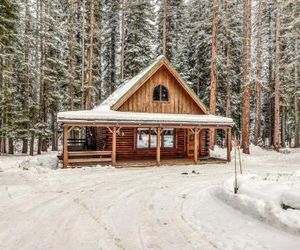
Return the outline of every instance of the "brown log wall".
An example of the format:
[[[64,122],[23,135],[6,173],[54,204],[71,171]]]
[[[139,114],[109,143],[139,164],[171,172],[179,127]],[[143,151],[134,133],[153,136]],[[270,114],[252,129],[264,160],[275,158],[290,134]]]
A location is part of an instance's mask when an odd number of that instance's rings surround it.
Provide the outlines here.
[[[122,128],[117,136],[117,160],[127,160],[150,159],[156,159],[156,148],[138,149],[136,147],[136,128]],[[182,158],[186,157],[187,138],[186,137],[187,132],[186,129],[175,129],[175,148],[161,148],[161,159]],[[96,134],[96,144],[97,150],[105,150],[112,151],[112,135],[107,128],[102,128],[98,127]],[[209,143],[208,134],[206,130],[202,130],[200,134],[200,145],[199,156],[202,157],[208,156],[209,150]]]

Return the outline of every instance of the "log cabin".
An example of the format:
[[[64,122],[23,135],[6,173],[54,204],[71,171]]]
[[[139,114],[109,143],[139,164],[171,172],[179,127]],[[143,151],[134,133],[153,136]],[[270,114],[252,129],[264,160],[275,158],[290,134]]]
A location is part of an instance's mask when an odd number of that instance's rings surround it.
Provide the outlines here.
[[[63,129],[63,166],[109,163],[115,166],[121,166],[121,162],[129,162],[145,160],[152,161],[158,166],[168,159],[172,159],[175,163],[180,159],[188,159],[196,164],[202,159],[209,159],[209,138],[210,130],[220,129],[226,131],[227,155],[226,161],[230,161],[230,151],[232,119],[220,116],[210,115],[207,109],[170,63],[164,56],[159,56],[153,63],[131,79],[125,82],[105,100],[98,106],[91,110],[59,112],[58,120]],[[82,129],[80,133],[74,133],[78,128]]]

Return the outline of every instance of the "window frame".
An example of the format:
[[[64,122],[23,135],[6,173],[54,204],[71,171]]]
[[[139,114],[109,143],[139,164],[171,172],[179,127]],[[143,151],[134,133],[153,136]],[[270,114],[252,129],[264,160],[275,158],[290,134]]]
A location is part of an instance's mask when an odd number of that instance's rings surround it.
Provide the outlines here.
[[[156,149],[157,145],[158,142],[157,141],[155,147],[151,147],[151,130],[153,130],[152,128],[144,127],[140,127],[142,128],[137,128],[135,129],[134,140],[135,149],[138,150],[147,150]],[[139,137],[138,133],[139,129],[149,130],[148,131],[148,147],[138,147],[138,141],[137,141]],[[166,149],[175,149],[176,147],[176,129],[174,128],[164,128],[167,129],[172,129],[173,131],[173,146],[171,147],[165,147],[164,142],[164,133],[163,131],[160,137],[160,147]]]
[[[163,84],[156,84],[153,89],[152,92],[152,102],[157,103],[161,102],[162,103],[169,103],[170,101],[170,92],[168,87],[167,87]],[[162,90],[164,87],[167,91],[167,93],[168,97],[167,100],[162,100]],[[154,100],[154,92],[157,87],[159,87],[159,100]]]

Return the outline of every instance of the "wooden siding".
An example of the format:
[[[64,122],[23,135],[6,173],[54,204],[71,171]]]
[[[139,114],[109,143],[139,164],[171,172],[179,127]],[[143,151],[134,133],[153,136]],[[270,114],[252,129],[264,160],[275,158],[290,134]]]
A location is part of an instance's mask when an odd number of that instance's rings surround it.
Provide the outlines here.
[[[120,135],[117,135],[117,160],[127,160],[150,159],[155,159],[156,155],[156,148],[138,149],[136,147],[136,128],[122,128]],[[186,137],[187,129],[175,129],[175,148],[161,148],[161,158],[164,159],[178,158],[182,158],[186,157]],[[97,149],[98,150],[112,151],[112,134],[105,128],[97,128],[97,135],[96,139]],[[207,131],[203,130],[200,134],[200,145],[199,156],[201,157],[208,156],[209,152],[208,147],[209,146],[208,142]]]
[[[156,73],[152,76],[126,101],[120,106],[119,111],[145,112],[156,113],[167,113],[190,114],[205,114],[196,103],[190,96],[183,88],[180,84],[164,65],[158,69]],[[154,87],[159,84],[163,85],[167,87],[169,91],[169,102],[158,102],[152,101],[152,96]]]
[[[209,130],[205,129],[206,130],[201,130],[200,134],[199,132],[199,138],[200,136],[199,140],[200,144],[199,149],[199,156],[201,157],[205,157],[209,156],[209,134],[210,136]]]

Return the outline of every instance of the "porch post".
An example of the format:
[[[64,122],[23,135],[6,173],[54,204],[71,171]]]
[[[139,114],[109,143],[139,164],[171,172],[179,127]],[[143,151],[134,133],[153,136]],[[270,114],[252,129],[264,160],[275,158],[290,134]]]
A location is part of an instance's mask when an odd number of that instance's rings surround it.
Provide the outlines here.
[[[198,160],[198,139],[199,129],[195,128],[194,133],[194,163],[197,164]]]
[[[112,165],[115,165],[116,163],[116,127],[113,127],[112,140]]]
[[[230,162],[231,160],[231,128],[227,128],[226,133],[227,131],[227,161]]]
[[[68,127],[69,126],[63,125],[63,168],[66,168],[68,164],[68,140],[67,142],[68,138]]]
[[[157,166],[160,166],[160,148],[161,128],[157,128],[157,140],[156,144],[157,142],[156,151],[156,156]]]

